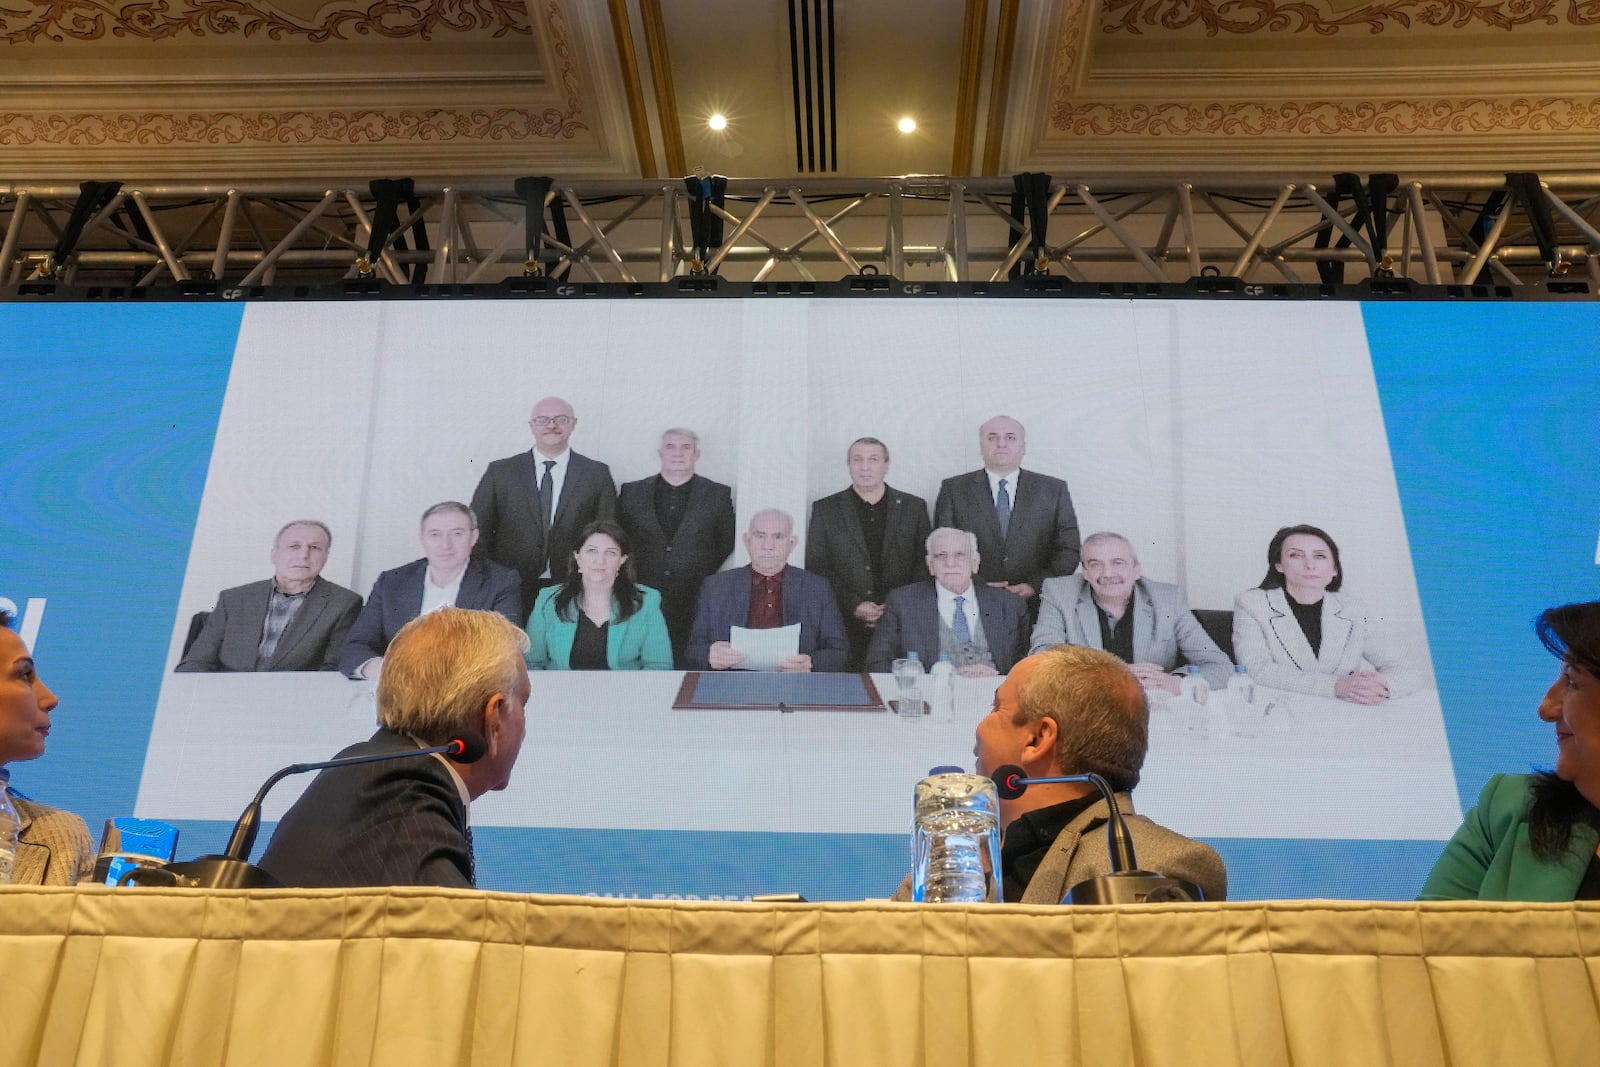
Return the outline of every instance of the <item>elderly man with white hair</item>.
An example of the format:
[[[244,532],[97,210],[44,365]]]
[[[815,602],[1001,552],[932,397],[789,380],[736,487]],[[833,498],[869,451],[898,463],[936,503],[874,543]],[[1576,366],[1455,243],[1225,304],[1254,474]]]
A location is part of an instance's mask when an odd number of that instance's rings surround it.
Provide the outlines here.
[[[703,582],[685,656],[688,670],[738,670],[746,658],[730,641],[732,628],[765,629],[799,624],[798,652],[777,664],[782,672],[838,672],[846,670],[848,638],[828,580],[787,562],[797,543],[791,516],[780,510],[770,508],[755,512],[742,539],[751,560],[748,565],[714,574]]]
[[[866,670],[880,673],[890,671],[893,661],[915,650],[924,663],[935,663],[941,653],[948,654],[960,675],[974,677],[1007,673],[1024,654],[1027,631],[1027,603],[1011,592],[973,581],[982,565],[974,533],[942,526],[926,538],[926,564],[932,578],[891,591],[867,652]]]

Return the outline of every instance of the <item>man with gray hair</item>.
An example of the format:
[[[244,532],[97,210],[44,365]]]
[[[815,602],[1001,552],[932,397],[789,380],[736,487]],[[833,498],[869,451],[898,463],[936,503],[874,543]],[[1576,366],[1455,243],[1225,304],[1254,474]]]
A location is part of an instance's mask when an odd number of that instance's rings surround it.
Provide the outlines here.
[[[904,586],[891,592],[867,650],[866,670],[881,673],[891,670],[893,660],[915,651],[926,665],[936,662],[941,653],[948,654],[958,673],[969,678],[1006,673],[1023,654],[1027,631],[1026,602],[1009,591],[973,582],[981,564],[975,535],[967,531],[941,526],[926,538],[926,566],[933,579]]]
[[[1044,581],[1038,618],[1029,645],[1034,653],[1064,643],[1106,650],[1126,662],[1145,688],[1179,693],[1181,679],[1172,672],[1182,662],[1199,666],[1210,687],[1225,687],[1234,664],[1203,629],[1178,585],[1145,580],[1132,543],[1121,534],[1105,531],[1092,534],[1083,544],[1079,575],[1052,578]]]
[[[445,501],[428,507],[421,517],[420,536],[424,558],[381,573],[351,631],[339,659],[339,670],[354,679],[378,677],[389,643],[409,620],[447,606],[497,611],[519,628],[525,623],[518,572],[471,554],[480,534],[474,510],[458,501]]]
[[[337,666],[340,649],[363,604],[359,594],[320,577],[331,548],[332,536],[327,524],[313,518],[288,521],[277,533],[270,556],[275,577],[223,590],[195,639],[184,652],[175,670],[182,672],[230,672],[334,670]]]
[[[685,659],[690,670],[723,670],[740,668],[746,657],[731,642],[732,628],[765,629],[799,625],[798,652],[777,664],[782,672],[839,672],[845,670],[848,647],[844,628],[828,581],[808,571],[788,565],[788,559],[797,544],[790,515],[770,507],[753,514],[743,540],[751,561],[748,565],[711,575],[702,585]]]
[[[619,492],[617,518],[631,541],[631,559],[637,581],[658,591],[676,663],[682,664],[700,584],[721,567],[733,550],[736,524],[731,488],[695,473],[700,454],[698,434],[684,428],[671,428],[662,433],[658,450],[660,474],[624,484]]]
[[[262,869],[288,887],[336,887],[418,885],[468,888],[477,884],[468,815],[470,802],[488,791],[505,789],[523,743],[530,684],[523,656],[529,646],[526,634],[495,612],[447,608],[410,620],[391,641],[377,690],[378,730],[370,739],[342,750],[337,757],[399,753],[440,746],[458,738],[483,739],[483,755],[472,762],[458,763],[438,754],[323,770],[284,815],[259,863]]]

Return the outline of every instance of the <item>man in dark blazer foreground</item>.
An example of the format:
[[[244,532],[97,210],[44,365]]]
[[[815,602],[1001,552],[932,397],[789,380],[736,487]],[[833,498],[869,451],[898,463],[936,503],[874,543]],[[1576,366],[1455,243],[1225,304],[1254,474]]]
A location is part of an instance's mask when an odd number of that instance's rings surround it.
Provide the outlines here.
[[[408,885],[472,888],[476,881],[467,804],[487,791],[505,788],[523,742],[530,685],[523,659],[528,637],[497,613],[446,608],[410,621],[392,641],[376,695],[380,728],[370,739],[340,751],[339,757],[415,751],[474,734],[484,739],[484,754],[473,763],[456,763],[438,754],[323,770],[279,822],[259,865],[284,885],[298,887],[350,887]]]
[[[420,532],[424,558],[380,574],[345,643],[339,659],[339,671],[354,679],[377,677],[391,640],[412,618],[444,606],[497,611],[519,628],[526,622],[517,573],[490,561],[470,556],[479,536],[475,516],[467,506],[452,500],[433,505],[423,513]]]
[[[1064,480],[1020,469],[1026,450],[1026,431],[1020,422],[1002,414],[981,425],[978,438],[985,468],[943,480],[936,502],[934,524],[974,532],[982,558],[979,580],[993,586],[1002,586],[1031,602],[1036,601],[1044,578],[1073,573],[1079,562],[1079,529],[1068,486]]]
[[[478,554],[518,572],[521,578],[521,602],[531,608],[541,588],[564,579],[581,530],[596,519],[614,517],[617,491],[608,466],[571,451],[568,442],[578,422],[571,404],[558,397],[545,397],[534,406],[529,423],[535,441],[533,450],[490,462],[470,500],[482,533]]]
[[[904,586],[889,594],[884,614],[873,634],[864,669],[877,673],[890,672],[893,661],[915,650],[925,665],[936,663],[941,652],[948,654],[961,676],[978,677],[1006,673],[1024,655],[1028,630],[1026,602],[1013,593],[973,582],[980,563],[973,536],[968,532],[941,527],[926,538],[926,566],[933,579]]]
[[[922,498],[891,488],[885,480],[890,464],[887,445],[873,437],[862,437],[851,443],[846,453],[851,486],[813,503],[806,541],[805,568],[829,580],[850,641],[849,670],[861,670],[870,639],[885,610],[885,600],[891,590],[914,581],[923,573],[922,560],[930,527],[927,504]]]
[[[344,640],[363,604],[360,595],[319,577],[331,549],[331,531],[319,520],[295,520],[284,525],[276,536],[270,558],[274,567],[274,578],[223,590],[195,641],[174,669],[181,672],[222,672],[335,670]]]
[[[743,539],[751,564],[710,576],[702,585],[685,659],[689,670],[725,670],[739,667],[746,657],[729,642],[732,627],[762,628],[800,624],[799,652],[779,663],[780,672],[837,672],[845,670],[848,651],[846,636],[831,589],[825,579],[786,563],[796,544],[791,516],[776,509],[766,509],[753,515]]]
[[[1094,773],[1106,778],[1127,821],[1139,869],[1195,883],[1209,902],[1225,900],[1228,881],[1221,857],[1209,846],[1181,835],[1133,812],[1131,792],[1138,783],[1148,744],[1148,706],[1143,688],[1125,664],[1104,651],[1073,646],[1061,646],[1020,660],[996,691],[994,708],[976,727],[975,772],[988,777],[1005,765],[1020,767],[1027,778]],[[1061,904],[1076,885],[1112,872],[1105,827],[1110,812],[1097,790],[1087,782],[1030,785],[1020,797],[1000,801],[1002,897],[1007,902]],[[896,899],[911,899],[909,877],[896,894]]]
[[[661,463],[660,474],[622,485],[619,495],[617,517],[631,541],[631,559],[638,582],[658,590],[676,663],[682,665],[700,584],[726,561],[734,546],[735,514],[730,487],[694,473],[700,454],[698,437],[691,429],[675,428],[663,432],[658,453]]]

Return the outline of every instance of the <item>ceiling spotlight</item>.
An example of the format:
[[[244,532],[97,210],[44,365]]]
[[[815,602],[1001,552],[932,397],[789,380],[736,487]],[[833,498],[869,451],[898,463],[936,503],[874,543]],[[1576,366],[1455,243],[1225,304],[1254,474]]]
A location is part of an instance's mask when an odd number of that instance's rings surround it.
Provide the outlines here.
[[[911,117],[907,116],[900,119],[897,124],[898,130],[903,134],[909,134],[914,132],[917,128],[917,122]]]
[[[725,130],[728,124],[727,118],[722,113],[713,113],[707,121],[709,128],[714,131],[720,131]]]

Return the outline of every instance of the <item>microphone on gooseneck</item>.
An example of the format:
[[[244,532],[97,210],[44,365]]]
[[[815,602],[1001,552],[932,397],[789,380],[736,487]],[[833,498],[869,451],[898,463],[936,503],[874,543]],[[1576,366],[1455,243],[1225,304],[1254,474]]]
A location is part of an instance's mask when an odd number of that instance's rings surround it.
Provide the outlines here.
[[[1030,785],[1072,782],[1087,782],[1097,789],[1108,808],[1107,843],[1111,873],[1079,883],[1070,889],[1069,898],[1073,904],[1095,904],[1198,901],[1205,899],[1198,886],[1188,881],[1139,869],[1130,830],[1118,806],[1114,791],[1103,777],[1094,773],[1029,778],[1020,766],[1004,765],[990,775],[1002,800],[1019,798]]]

